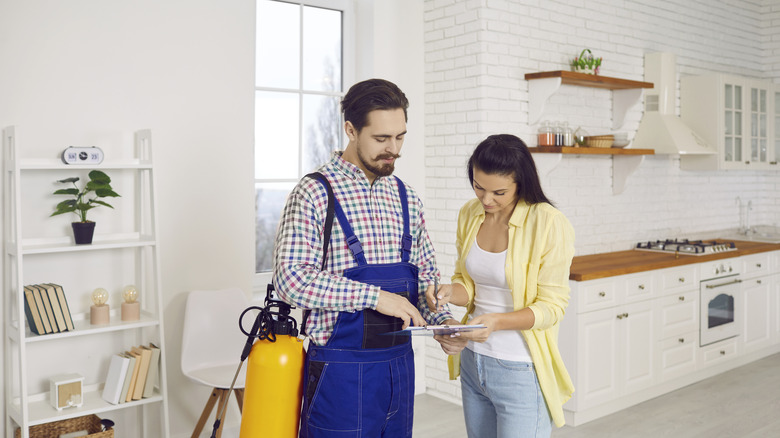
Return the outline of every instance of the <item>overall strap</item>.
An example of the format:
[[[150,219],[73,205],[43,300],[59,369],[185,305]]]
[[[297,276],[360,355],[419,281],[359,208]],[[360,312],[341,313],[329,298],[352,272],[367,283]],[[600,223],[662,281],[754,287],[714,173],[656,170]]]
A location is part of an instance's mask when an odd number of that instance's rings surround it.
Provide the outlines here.
[[[321,271],[325,270],[327,265],[329,244],[334,216],[334,211],[335,197],[331,185],[325,176],[317,171],[304,176],[316,180],[322,184],[326,190],[328,199],[327,204],[327,210],[325,222],[323,228],[323,239]],[[300,334],[306,335],[306,323],[311,310],[307,309],[303,311],[303,320],[301,324]]]
[[[397,176],[395,178],[397,182],[398,186],[400,199],[403,212],[403,232],[401,254],[403,262],[409,262],[410,258],[412,243],[412,238],[410,233],[408,200],[405,185]]]
[[[367,264],[363,250],[362,245],[356,236],[343,210],[337,200],[334,203],[335,213],[338,220],[345,235],[345,238],[349,248],[355,260],[359,266],[363,266]]]

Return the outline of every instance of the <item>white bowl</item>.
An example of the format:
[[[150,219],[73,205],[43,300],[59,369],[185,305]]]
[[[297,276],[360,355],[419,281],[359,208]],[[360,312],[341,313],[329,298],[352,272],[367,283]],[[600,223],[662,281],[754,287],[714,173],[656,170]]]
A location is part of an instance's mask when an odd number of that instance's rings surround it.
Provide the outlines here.
[[[619,139],[616,137],[612,145],[613,148],[623,148],[627,146],[630,142],[629,140],[625,139]]]

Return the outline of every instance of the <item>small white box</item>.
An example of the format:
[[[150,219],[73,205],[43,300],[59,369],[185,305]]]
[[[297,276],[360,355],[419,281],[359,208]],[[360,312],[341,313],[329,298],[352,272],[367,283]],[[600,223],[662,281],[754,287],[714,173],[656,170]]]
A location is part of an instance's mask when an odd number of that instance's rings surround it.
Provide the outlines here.
[[[62,374],[50,377],[50,402],[52,406],[58,410],[70,407],[79,407],[83,405],[83,399],[82,392],[84,377],[76,373]]]

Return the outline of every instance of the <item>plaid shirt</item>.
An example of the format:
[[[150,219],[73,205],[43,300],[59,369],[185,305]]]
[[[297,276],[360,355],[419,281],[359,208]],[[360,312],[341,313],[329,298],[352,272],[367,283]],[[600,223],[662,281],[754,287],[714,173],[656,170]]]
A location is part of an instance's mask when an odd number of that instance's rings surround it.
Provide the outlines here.
[[[368,308],[376,309],[380,287],[358,282],[342,277],[343,271],[357,265],[346,243],[344,234],[336,218],[333,223],[328,257],[325,271],[321,271],[323,227],[327,211],[327,192],[320,182],[305,177],[297,185],[288,197],[279,225],[274,249],[273,283],[280,298],[291,305],[311,311],[306,324],[307,333],[317,345],[325,345],[335,325],[339,312],[353,312]],[[330,162],[317,170],[327,177],[340,204],[362,246],[368,264],[400,263],[403,228],[403,216],[396,179],[392,177],[378,177],[372,185],[358,167],[342,159],[340,152],[336,152]],[[435,263],[435,252],[426,229],[421,202],[414,190],[407,186],[412,245],[410,263],[419,268],[419,297],[417,308],[428,323],[439,324],[452,317],[448,310],[433,314],[427,307],[424,291],[440,275]]]

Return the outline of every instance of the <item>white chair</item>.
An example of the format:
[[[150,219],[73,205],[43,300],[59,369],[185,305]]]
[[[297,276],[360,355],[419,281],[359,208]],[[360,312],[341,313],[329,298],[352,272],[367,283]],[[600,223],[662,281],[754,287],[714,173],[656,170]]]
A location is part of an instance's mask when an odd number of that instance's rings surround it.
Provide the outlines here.
[[[211,290],[193,291],[188,294],[184,318],[182,341],[181,366],[183,374],[194,381],[212,388],[212,392],[193,432],[192,438],[199,436],[218,400],[217,416],[220,408],[229,396],[229,389],[238,368],[246,337],[240,330],[238,320],[241,314],[249,305],[247,298],[241,289],[226,289],[224,290]],[[242,410],[246,371],[246,367],[242,366],[233,389],[240,410]],[[216,436],[220,438],[227,406],[220,417],[220,425]],[[246,321],[253,322],[248,316]]]

